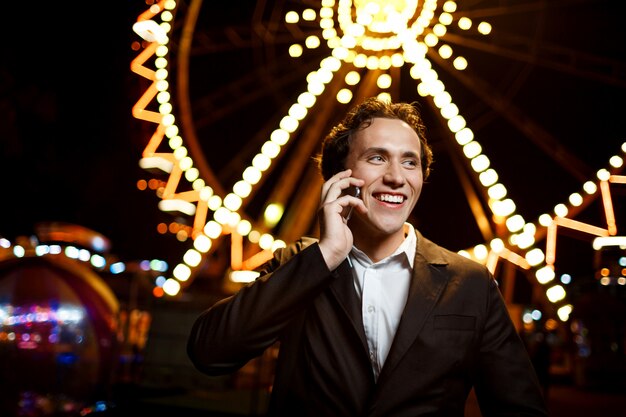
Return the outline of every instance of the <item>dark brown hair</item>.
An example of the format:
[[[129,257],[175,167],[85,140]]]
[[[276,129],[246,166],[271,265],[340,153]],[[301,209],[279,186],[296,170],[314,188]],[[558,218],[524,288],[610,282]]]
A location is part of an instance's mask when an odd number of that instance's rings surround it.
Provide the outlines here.
[[[421,167],[424,180],[426,180],[430,172],[430,166],[433,159],[432,150],[425,137],[425,127],[420,114],[415,104],[403,103],[393,103],[381,100],[375,97],[371,97],[351,109],[340,123],[333,127],[323,141],[321,153],[315,158],[325,181],[338,172],[345,169],[345,161],[349,152],[351,143],[354,133],[369,126],[374,118],[400,119],[410,125],[418,135],[421,145]]]

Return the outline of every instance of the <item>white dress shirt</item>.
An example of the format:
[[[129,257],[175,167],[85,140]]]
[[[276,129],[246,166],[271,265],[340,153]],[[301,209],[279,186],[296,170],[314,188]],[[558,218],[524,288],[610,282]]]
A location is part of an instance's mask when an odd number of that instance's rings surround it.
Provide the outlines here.
[[[406,238],[393,254],[375,263],[370,260],[367,255],[356,247],[352,248],[349,259],[353,268],[354,284],[362,305],[362,317],[375,379],[377,379],[388,354],[401,318],[408,296],[416,247],[416,236],[413,226],[406,222],[404,228]]]

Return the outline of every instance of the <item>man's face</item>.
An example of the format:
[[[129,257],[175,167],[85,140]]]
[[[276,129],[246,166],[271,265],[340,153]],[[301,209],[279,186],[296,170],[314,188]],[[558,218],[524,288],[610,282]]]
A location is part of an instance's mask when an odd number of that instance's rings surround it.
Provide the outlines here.
[[[421,144],[417,133],[405,122],[397,119],[375,118],[369,127],[357,132],[352,140],[350,150],[346,160],[346,168],[351,168],[353,177],[364,180],[365,184],[361,188],[361,196],[368,211],[366,215],[356,214],[351,218],[350,227],[354,230],[372,237],[388,237],[394,234],[403,239],[403,225],[412,211],[420,195],[423,183],[423,176],[421,166]]]

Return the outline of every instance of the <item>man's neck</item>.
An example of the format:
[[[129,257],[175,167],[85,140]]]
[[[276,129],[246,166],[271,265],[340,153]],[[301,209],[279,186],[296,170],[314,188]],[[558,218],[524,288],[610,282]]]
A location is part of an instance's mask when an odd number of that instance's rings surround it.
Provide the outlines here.
[[[397,248],[401,245],[405,238],[404,231],[403,229],[392,235],[373,235],[369,234],[366,236],[354,234],[354,246],[366,254],[372,262],[376,263],[394,253]]]

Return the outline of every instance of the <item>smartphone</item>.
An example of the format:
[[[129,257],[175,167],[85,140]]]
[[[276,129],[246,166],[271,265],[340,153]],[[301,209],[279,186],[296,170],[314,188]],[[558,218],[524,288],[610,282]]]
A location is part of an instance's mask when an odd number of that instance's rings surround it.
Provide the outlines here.
[[[359,187],[353,186],[351,186],[344,190],[343,194],[346,195],[350,195],[354,197],[359,198],[361,192]],[[353,206],[348,206],[344,211],[343,216],[346,220],[346,221],[350,219],[352,212],[354,208]]]

